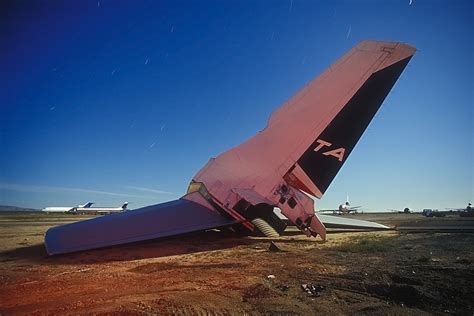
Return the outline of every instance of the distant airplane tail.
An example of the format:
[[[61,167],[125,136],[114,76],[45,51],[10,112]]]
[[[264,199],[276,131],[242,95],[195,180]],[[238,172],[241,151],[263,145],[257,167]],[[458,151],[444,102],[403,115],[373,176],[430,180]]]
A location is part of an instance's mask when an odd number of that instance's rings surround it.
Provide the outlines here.
[[[126,202],[120,207],[125,210],[127,207],[129,203],[127,202]]]
[[[89,202],[85,204],[79,207],[85,208],[89,208],[95,203],[91,202]]]

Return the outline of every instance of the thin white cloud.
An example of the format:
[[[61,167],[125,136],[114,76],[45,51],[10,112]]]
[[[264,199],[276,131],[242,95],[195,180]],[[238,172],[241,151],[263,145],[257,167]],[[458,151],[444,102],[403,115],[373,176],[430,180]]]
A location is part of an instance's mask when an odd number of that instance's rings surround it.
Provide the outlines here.
[[[59,187],[50,186],[32,185],[17,184],[0,182],[0,190],[17,191],[23,192],[42,193],[50,193],[69,192],[73,192],[93,194],[115,196],[127,197],[142,198],[152,198],[154,197],[140,195],[121,193],[106,191],[87,189],[81,188]]]
[[[128,186],[127,188],[133,189],[146,192],[150,192],[160,194],[167,194],[171,195],[175,194],[175,193],[167,191],[153,189],[151,188],[140,187],[132,186]]]
[[[346,37],[348,40],[351,34],[352,30],[351,26],[350,25],[347,33]]]

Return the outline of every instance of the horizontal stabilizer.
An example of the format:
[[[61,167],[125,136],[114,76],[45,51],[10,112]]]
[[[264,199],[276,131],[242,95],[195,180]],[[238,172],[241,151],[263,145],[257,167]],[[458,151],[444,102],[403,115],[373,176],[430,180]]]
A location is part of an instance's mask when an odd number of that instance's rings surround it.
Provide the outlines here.
[[[317,215],[326,228],[332,228],[355,229],[390,229],[390,227],[377,223],[363,220],[351,219],[343,217],[319,214]]]
[[[234,219],[227,218],[216,211],[194,202],[182,199],[150,206],[135,210],[126,211],[101,217],[55,227],[48,230],[45,237],[45,244],[48,255],[52,255],[105,247],[115,245],[146,240],[226,226],[236,223]]]

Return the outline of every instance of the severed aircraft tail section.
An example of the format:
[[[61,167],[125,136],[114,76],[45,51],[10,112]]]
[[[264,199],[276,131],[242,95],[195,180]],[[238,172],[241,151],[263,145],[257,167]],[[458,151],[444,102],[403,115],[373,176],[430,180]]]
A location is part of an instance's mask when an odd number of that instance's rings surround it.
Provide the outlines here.
[[[415,51],[411,46],[396,42],[364,41],[353,48],[335,63],[286,102],[272,114],[266,128],[244,143],[210,160],[192,180],[204,185],[215,200],[219,201],[222,207],[237,218],[253,218],[257,209],[264,221],[272,221],[269,217],[261,214],[260,205],[272,205],[281,209],[282,213],[308,236],[320,236],[325,239],[325,227],[314,211],[314,201],[302,191],[316,198],[321,198],[393,86]]]
[[[273,212],[275,207],[279,208],[284,216],[308,236],[320,236],[323,240],[327,237],[324,223],[360,227],[371,227],[368,223],[341,222],[333,218],[319,217],[314,210],[314,198],[321,198],[344,163],[404,69],[415,52],[415,48],[398,42],[365,41],[358,44],[274,112],[263,130],[245,142],[213,158],[193,177],[187,194],[176,201],[53,228],[47,232],[45,240],[48,253],[53,254],[89,249],[231,225],[238,225],[250,231],[273,236],[280,234],[286,226]]]

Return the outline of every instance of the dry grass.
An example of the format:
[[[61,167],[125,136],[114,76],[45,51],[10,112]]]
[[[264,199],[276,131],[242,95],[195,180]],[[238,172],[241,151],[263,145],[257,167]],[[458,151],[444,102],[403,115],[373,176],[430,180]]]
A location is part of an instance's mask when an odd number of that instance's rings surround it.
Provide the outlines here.
[[[395,247],[394,238],[393,236],[377,236],[375,237],[363,237],[351,240],[338,245],[332,248],[334,250],[343,252],[364,253],[386,252],[391,250]]]

